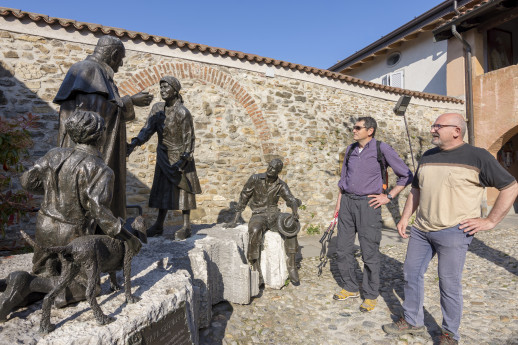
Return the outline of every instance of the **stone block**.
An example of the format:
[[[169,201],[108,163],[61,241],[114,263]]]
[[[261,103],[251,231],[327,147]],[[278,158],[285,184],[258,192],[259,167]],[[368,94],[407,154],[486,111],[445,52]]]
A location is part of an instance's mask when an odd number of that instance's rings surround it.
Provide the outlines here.
[[[214,304],[224,300],[241,304],[248,304],[253,296],[257,295],[258,291],[253,294],[250,285],[251,278],[250,271],[246,258],[246,253],[248,242],[248,231],[246,225],[241,225],[233,229],[228,229],[224,228],[220,224],[208,229],[203,229],[196,234],[205,237],[196,244],[203,248],[209,254],[211,261],[214,265],[212,271],[214,281],[221,282],[219,286],[222,289],[213,289],[212,293],[213,303]]]
[[[39,42],[43,44],[45,44],[47,41],[43,37],[30,35],[20,35],[16,37],[16,39],[31,42]]]
[[[209,326],[212,316],[212,305],[225,300],[233,303],[246,304],[250,303],[252,297],[259,294],[258,276],[255,272],[251,272],[246,260],[248,233],[246,225],[241,225],[234,229],[225,229],[220,225],[198,230],[191,238],[176,243],[164,237],[151,238],[132,262],[132,292],[143,299],[139,303],[125,305],[123,292],[110,293],[106,274],[101,280],[103,293],[97,298],[105,313],[116,318],[114,323],[104,326],[97,326],[87,301],[61,309],[52,309],[52,322],[58,324],[57,330],[43,337],[38,332],[41,302],[20,309],[9,316],[9,320],[3,326],[2,334],[15,342],[46,344],[80,344],[89,343],[102,344],[125,343],[152,323],[158,322],[185,304],[189,330],[193,343],[198,344],[198,329]],[[32,254],[25,254],[0,260],[0,278],[4,278],[11,272],[19,269],[30,271]],[[123,274],[118,272],[120,282]]]
[[[184,313],[188,330],[191,336],[191,341],[195,344],[199,344],[198,327],[194,312],[196,299],[194,286],[189,273],[184,270],[175,269],[168,260],[158,260],[153,248],[144,246],[142,252],[132,261],[132,292],[143,299],[135,304],[125,304],[123,290],[110,294],[107,276],[102,277],[102,294],[96,298],[104,313],[117,318],[113,323],[101,326],[96,323],[88,302],[83,302],[61,309],[51,308],[51,321],[58,326],[55,331],[47,335],[41,335],[38,331],[41,314],[41,301],[26,308],[17,309],[2,326],[2,339],[9,339],[10,343],[16,343],[50,345],[67,345],[90,344],[106,345],[113,344],[126,344],[129,339],[156,322],[173,313]],[[32,255],[25,255],[25,261],[30,261]],[[118,274],[120,282],[123,276]]]
[[[255,271],[252,271],[250,272],[251,276],[250,278],[251,282],[251,293],[253,296],[257,296],[260,292],[260,287],[259,285],[260,281],[259,272]]]
[[[261,270],[264,280],[265,286],[274,289],[279,289],[283,287],[288,277],[288,273],[286,261],[286,254],[283,241],[279,233],[270,231],[266,231],[264,238],[263,248],[261,252]]]

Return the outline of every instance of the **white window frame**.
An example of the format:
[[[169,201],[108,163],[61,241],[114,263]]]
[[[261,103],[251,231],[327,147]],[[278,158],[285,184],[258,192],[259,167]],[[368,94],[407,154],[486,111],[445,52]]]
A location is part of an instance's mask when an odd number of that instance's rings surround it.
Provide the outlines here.
[[[394,72],[388,73],[388,74],[381,77],[381,84],[384,85],[392,86],[402,88],[404,88],[404,79],[405,81],[404,74],[404,70],[402,69]],[[400,84],[402,85],[394,85],[396,84],[397,76],[399,76],[401,82]]]

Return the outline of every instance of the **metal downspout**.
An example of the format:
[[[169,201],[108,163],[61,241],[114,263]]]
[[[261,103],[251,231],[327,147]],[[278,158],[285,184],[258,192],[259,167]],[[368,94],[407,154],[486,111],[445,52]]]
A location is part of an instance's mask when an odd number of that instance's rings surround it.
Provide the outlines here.
[[[463,38],[457,30],[456,25],[452,25],[452,34],[458,39],[462,42],[464,48],[465,54],[464,58],[465,76],[466,110],[468,126],[468,140],[469,144],[473,145],[475,144],[474,129],[473,99],[472,72],[472,50],[470,44],[465,40]],[[457,8],[457,1],[454,1],[454,9],[458,16],[460,14]]]

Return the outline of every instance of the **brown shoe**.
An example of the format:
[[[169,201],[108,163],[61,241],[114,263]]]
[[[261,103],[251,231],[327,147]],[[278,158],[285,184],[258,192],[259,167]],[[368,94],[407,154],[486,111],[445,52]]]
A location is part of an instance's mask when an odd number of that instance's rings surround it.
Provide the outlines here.
[[[382,328],[386,333],[391,334],[415,334],[422,333],[425,331],[425,327],[423,326],[418,327],[410,325],[402,316],[399,320],[390,324],[383,325]]]
[[[442,335],[440,337],[440,341],[439,345],[457,345],[458,343],[458,341],[453,338],[453,334],[452,334],[449,332],[443,330],[442,333]]]

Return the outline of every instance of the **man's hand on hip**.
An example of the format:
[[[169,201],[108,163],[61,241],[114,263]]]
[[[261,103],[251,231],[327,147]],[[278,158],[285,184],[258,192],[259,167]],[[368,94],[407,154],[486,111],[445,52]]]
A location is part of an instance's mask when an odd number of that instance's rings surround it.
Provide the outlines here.
[[[367,196],[372,199],[369,200],[369,206],[375,208],[377,208],[390,202],[386,194],[372,194]]]
[[[459,228],[470,235],[474,235],[476,233],[480,231],[485,231],[493,229],[496,225],[496,223],[492,221],[488,218],[470,218],[472,219],[467,219],[460,222],[460,224]]]

